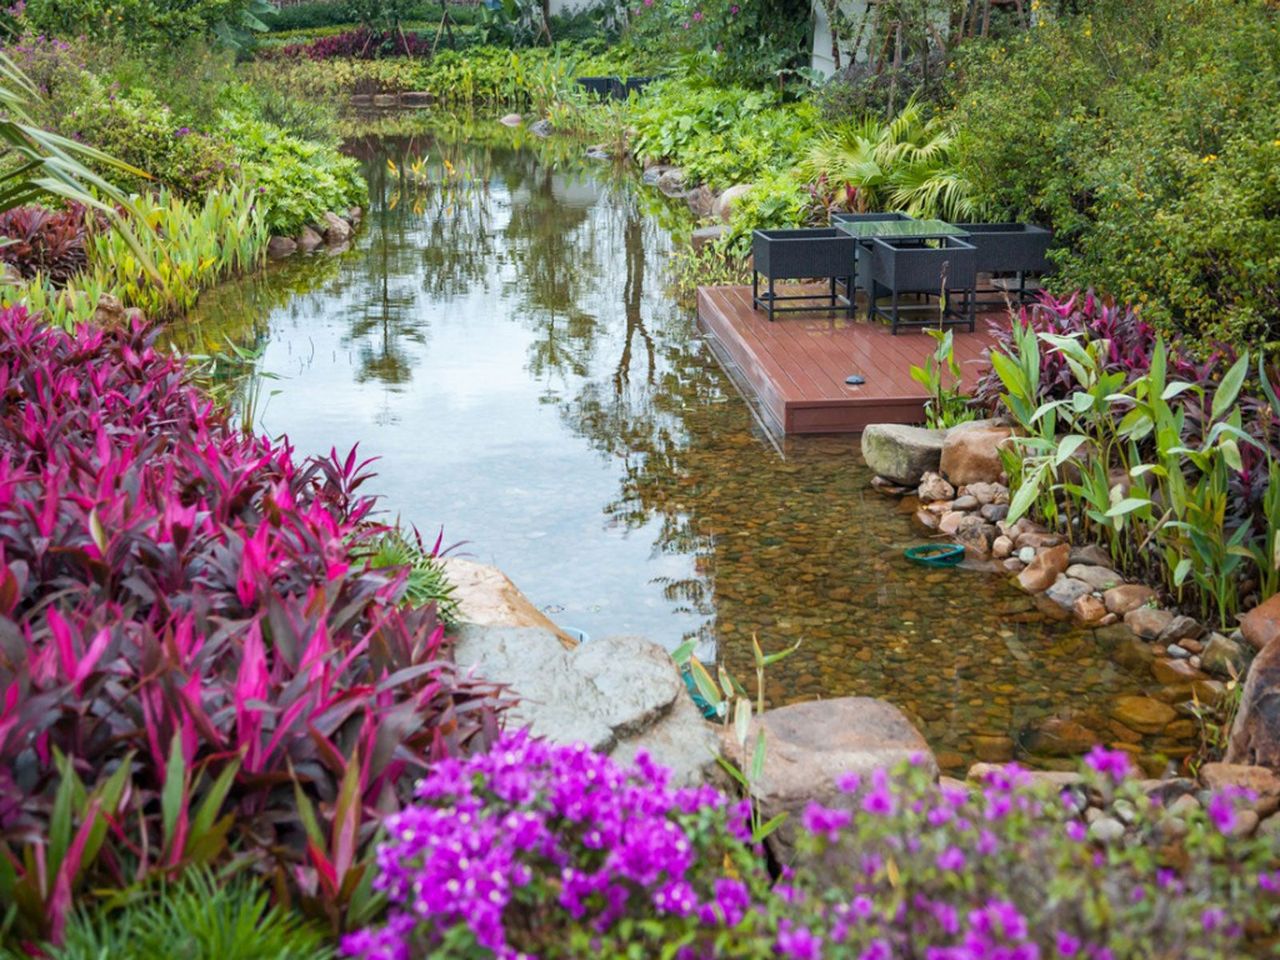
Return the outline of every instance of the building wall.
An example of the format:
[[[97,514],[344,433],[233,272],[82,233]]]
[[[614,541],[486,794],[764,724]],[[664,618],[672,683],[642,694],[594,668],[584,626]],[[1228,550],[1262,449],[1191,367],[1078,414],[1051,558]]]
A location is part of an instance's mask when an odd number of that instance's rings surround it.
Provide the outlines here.
[[[824,5],[820,0],[813,0],[813,28],[811,48],[811,68],[824,76],[830,76],[834,71],[834,62],[831,51],[832,40],[830,24]],[[841,10],[857,23],[874,0],[841,0]],[[841,49],[841,64],[846,66],[849,61],[850,51]]]

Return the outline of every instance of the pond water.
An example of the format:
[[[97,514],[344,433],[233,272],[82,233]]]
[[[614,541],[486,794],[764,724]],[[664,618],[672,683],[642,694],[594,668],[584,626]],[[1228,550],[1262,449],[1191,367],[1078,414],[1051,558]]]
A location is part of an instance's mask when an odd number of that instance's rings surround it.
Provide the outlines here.
[[[432,133],[429,122],[403,118],[345,143],[365,164],[373,199],[351,251],[299,258],[213,292],[172,339],[189,350],[215,349],[224,339],[259,348],[259,424],[309,455],[352,447],[377,460],[372,488],[387,511],[432,537],[441,528],[460,554],[499,566],[558,622],[596,636],[634,632],[673,648],[690,636],[751,687],[751,636],[771,651],[802,640],[799,652],[768,670],[770,703],[853,694],[886,697],[909,712],[951,772],[1010,750],[1038,765],[1059,766],[1094,740],[1127,743],[1153,772],[1191,749],[1192,721],[1178,721],[1160,737],[1138,735],[1110,717],[1116,696],[1154,692],[1142,651],[1122,638],[1049,621],[1001,577],[975,571],[929,572],[905,562],[902,549],[921,539],[907,514],[872,489],[855,438],[809,438],[777,444],[762,432],[700,336],[691,310],[675,303],[666,277],[680,213],[625,173],[579,158],[576,145],[521,144],[519,134],[486,144]]]

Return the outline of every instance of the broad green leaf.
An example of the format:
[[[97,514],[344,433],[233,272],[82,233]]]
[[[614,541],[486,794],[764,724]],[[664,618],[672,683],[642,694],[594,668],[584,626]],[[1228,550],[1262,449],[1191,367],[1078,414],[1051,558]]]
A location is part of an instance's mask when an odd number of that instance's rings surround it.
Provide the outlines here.
[[[1121,500],[1115,504],[1106,512],[1106,516],[1111,517],[1116,517],[1124,515],[1151,505],[1151,501],[1147,499],[1130,497]]]
[[[751,773],[751,779],[756,782],[763,775],[766,751],[765,732],[762,726],[757,735],[755,747],[752,760]]]
[[[162,819],[166,844],[170,844],[174,841],[176,828],[182,809],[182,805],[186,802],[187,772],[185,757],[182,748],[179,733],[175,731],[171,741],[171,746],[166,766],[166,776],[161,795]]]
[[[1248,370],[1249,353],[1245,351],[1225,374],[1214,395],[1212,403],[1212,415],[1214,419],[1219,419],[1234,405]]]

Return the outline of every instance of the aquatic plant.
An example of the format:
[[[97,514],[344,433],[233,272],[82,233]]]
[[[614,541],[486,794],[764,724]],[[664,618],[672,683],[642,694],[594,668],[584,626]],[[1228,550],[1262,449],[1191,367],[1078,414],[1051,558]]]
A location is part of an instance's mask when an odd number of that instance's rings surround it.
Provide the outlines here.
[[[243,432],[189,383],[182,360],[156,353],[144,329],[80,328],[73,336],[35,322],[21,309],[0,310],[0,587],[0,904],[0,936],[59,941],[75,898],[233,858],[268,876],[277,895],[338,928],[367,920],[375,904],[367,869],[379,812],[395,809],[428,764],[496,736],[498,703],[488,687],[454,674],[442,625],[431,607],[405,607],[407,570],[373,568],[358,558],[361,547],[382,532],[359,489],[369,476],[355,454],[296,463],[290,446]]]
[[[808,804],[795,831],[801,856],[774,881],[751,845],[747,807],[710,788],[673,789],[666,771],[642,755],[628,768],[582,746],[550,746],[521,734],[506,735],[489,753],[439,764],[418,786],[416,803],[387,819],[375,884],[392,905],[385,923],[345,937],[344,953],[367,960],[396,960],[436,954],[470,956],[744,958],[929,957],[938,960],[1053,957],[1125,960],[1156,956],[1202,958],[1238,956],[1276,936],[1280,883],[1272,841],[1238,837],[1235,825],[1246,796],[1224,792],[1186,819],[1181,844],[1162,841],[1169,814],[1131,778],[1128,755],[1099,748],[1088,756],[1083,781],[1056,794],[1015,767],[991,769],[979,784],[938,787],[922,763],[837,778],[838,800],[831,806]],[[1089,827],[1085,814],[1092,802],[1121,833]]]

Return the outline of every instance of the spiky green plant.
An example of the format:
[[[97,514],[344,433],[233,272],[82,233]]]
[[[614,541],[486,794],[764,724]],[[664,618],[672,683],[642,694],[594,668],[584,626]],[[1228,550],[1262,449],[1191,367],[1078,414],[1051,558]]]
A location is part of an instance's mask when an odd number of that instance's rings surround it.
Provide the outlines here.
[[[912,100],[888,123],[873,114],[840,127],[818,140],[799,165],[800,172],[812,181],[822,179],[836,188],[854,187],[859,207],[864,210],[901,210],[917,217],[938,217],[950,220],[967,220],[978,210],[969,184],[952,164],[953,133],[940,118],[927,119],[921,106]]]
[[[118,957],[133,960],[267,960],[328,960],[334,955],[323,934],[293,912],[269,904],[268,890],[244,874],[228,880],[203,869],[192,869],[176,884],[155,886],[132,895],[120,894],[97,910],[81,909],[70,916],[61,946],[44,945],[42,955],[51,960],[100,960]],[[26,955],[0,950],[1,960],[15,960]]]
[[[452,595],[456,586],[449,581],[441,560],[443,539],[439,537],[432,548],[427,547],[416,530],[409,533],[396,527],[377,538],[366,556],[370,566],[376,569],[402,567],[408,570],[404,602],[413,607],[421,607],[435,603],[439,619],[449,625],[456,623],[458,615],[458,604]]]

